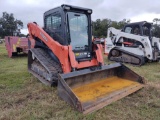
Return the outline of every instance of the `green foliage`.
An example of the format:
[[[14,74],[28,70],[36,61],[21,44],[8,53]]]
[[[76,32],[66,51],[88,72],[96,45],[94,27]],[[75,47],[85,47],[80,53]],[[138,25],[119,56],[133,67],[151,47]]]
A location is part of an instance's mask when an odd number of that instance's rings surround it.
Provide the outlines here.
[[[19,34],[19,37],[25,37],[27,36],[23,34]]]
[[[11,35],[12,36],[14,32],[19,31],[23,28],[23,22],[20,20],[18,20],[14,18],[14,14],[12,13],[10,14],[6,12],[3,12],[2,18],[1,16],[0,19],[0,37],[4,38],[2,37],[6,36],[10,36]]]
[[[93,35],[99,37],[106,37],[107,35],[107,31],[109,27],[113,27],[118,29],[122,29],[124,25],[130,22],[130,20],[124,19],[122,21],[116,22],[118,21],[113,21],[110,19],[106,19],[108,18],[104,19],[100,20],[102,19],[99,19],[95,20],[97,21],[92,21],[93,29]]]
[[[153,21],[157,26],[158,22],[160,22],[160,19],[158,18],[154,18]]]
[[[160,19],[158,18],[154,18],[153,21],[154,25],[153,23],[153,36],[160,38]]]
[[[160,38],[160,25],[158,25],[154,24],[153,27],[153,36]]]

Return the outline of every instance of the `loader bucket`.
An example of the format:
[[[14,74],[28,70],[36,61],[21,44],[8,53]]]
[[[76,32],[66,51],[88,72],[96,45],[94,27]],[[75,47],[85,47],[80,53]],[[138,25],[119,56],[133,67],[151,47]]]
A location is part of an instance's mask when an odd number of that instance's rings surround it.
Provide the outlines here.
[[[140,89],[145,86],[144,85],[145,83],[143,78],[122,64],[118,63],[114,63],[114,64],[107,65],[102,67],[102,69],[97,69],[99,70],[92,71],[89,69],[73,72],[66,74],[60,74],[59,76],[60,78],[58,82],[58,95],[64,100],[75,107],[78,111],[82,112],[85,114],[90,113],[103,107],[126,96]]]

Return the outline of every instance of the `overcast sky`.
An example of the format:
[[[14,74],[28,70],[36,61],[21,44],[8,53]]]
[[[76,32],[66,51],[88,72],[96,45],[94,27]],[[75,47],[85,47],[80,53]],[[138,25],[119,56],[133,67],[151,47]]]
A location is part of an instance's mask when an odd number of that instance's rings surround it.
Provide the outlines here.
[[[160,0],[111,0],[61,0],[0,0],[0,16],[2,16],[2,12],[7,11],[5,12],[12,13],[13,13],[15,17],[16,18],[20,20],[24,23],[24,28],[21,32],[26,34],[27,32],[27,23],[35,21],[41,26],[43,26],[43,13],[48,10],[55,7],[59,6],[62,4],[67,4],[84,7],[93,9],[92,20],[107,18],[118,21],[125,19],[123,18],[130,19],[132,23],[133,22],[140,21],[147,21],[151,22],[155,18],[160,18]]]

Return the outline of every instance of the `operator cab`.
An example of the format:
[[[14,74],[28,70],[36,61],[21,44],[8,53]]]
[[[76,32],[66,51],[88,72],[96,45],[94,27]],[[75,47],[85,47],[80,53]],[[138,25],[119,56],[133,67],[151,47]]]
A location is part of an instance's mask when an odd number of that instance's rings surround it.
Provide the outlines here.
[[[138,35],[144,36],[148,36],[151,41],[152,37],[152,31],[151,33],[152,27],[152,23],[147,22],[145,21],[141,21],[143,22],[138,22],[132,23],[125,25],[123,29],[121,30],[124,32],[133,34]]]
[[[74,6],[66,5],[61,5],[61,6],[50,10],[44,13],[44,29],[52,38],[60,43],[60,44],[65,45],[70,45],[72,46],[72,50],[75,54],[75,57],[77,61],[81,61],[90,60],[92,56],[92,39],[91,34],[92,36],[91,29],[91,18],[92,10],[90,9],[83,8]]]

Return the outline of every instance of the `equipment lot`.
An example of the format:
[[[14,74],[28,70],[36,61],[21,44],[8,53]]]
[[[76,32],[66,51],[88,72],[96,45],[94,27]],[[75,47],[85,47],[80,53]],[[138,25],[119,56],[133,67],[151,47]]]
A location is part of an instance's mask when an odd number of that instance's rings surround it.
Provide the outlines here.
[[[139,91],[120,100],[115,102],[112,104],[105,107],[104,108],[85,116],[77,111],[62,100],[57,96],[57,89],[54,87],[49,87],[44,85],[35,78],[30,74],[28,73],[27,68],[27,57],[23,56],[17,57],[12,59],[8,58],[4,43],[0,45],[0,119],[4,120],[13,119],[17,120],[22,119],[52,119],[57,120],[55,119],[79,120],[83,119],[86,120],[99,119],[97,120],[112,119],[146,119],[151,120],[149,119],[160,120],[160,63],[148,63],[144,66],[140,67],[134,67],[130,65],[126,65],[140,75],[145,77],[147,81],[147,86],[143,89],[139,90]],[[109,63],[106,57],[104,62]]]

